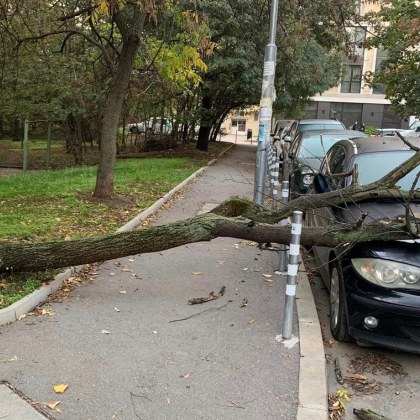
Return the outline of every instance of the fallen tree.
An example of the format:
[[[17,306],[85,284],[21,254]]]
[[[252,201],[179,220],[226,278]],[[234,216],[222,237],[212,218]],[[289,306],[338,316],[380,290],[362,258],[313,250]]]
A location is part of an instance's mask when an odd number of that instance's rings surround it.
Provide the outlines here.
[[[420,164],[420,151],[416,149],[416,153],[406,162],[378,181],[363,187],[357,184],[357,175],[353,176],[355,182],[347,188],[321,194],[302,196],[278,208],[263,207],[241,198],[233,198],[223,203],[209,213],[166,225],[143,228],[135,231],[69,241],[51,242],[36,244],[6,243],[0,245],[0,272],[15,271],[36,271],[102,261],[135,254],[155,252],[197,242],[209,241],[218,237],[230,237],[263,243],[268,242],[289,244],[290,240],[290,227],[276,225],[279,221],[288,217],[297,209],[304,211],[332,205],[339,206],[350,202],[354,203],[366,200],[389,198],[401,201],[407,207],[405,217],[390,221],[377,221],[365,225],[362,220],[352,225],[346,224],[331,225],[328,229],[306,227],[302,230],[301,244],[305,246],[316,244],[320,246],[337,247],[346,246],[351,243],[378,240],[384,241],[419,238],[418,220],[409,210],[411,200],[420,199],[420,191],[414,189],[419,173],[411,191],[400,191],[395,185],[400,179]]]

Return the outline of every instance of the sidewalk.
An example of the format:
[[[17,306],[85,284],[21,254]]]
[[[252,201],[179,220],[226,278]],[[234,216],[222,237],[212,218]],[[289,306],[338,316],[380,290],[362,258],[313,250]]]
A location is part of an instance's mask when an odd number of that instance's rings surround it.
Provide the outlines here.
[[[285,290],[285,277],[274,274],[278,264],[278,253],[260,250],[252,243],[225,238],[220,238],[209,243],[192,244],[158,253],[140,255],[106,262],[92,269],[89,282],[76,288],[70,298],[61,303],[52,303],[47,307],[54,315],[27,318],[0,328],[1,380],[6,380],[25,396],[38,403],[61,401],[58,407],[63,414],[44,408],[52,417],[63,419],[242,419],[296,419],[299,401],[306,398],[299,389],[300,345],[288,349],[274,339],[281,331]],[[252,198],[256,147],[239,138],[234,150],[211,166],[167,207],[158,212],[155,224],[161,224],[193,216],[235,195]],[[224,285],[225,295],[216,300],[199,305],[188,305],[188,299],[208,296],[211,290],[217,294]],[[311,359],[311,343],[306,342],[302,349],[306,365]],[[55,394],[52,387],[58,384],[70,384],[65,394]],[[319,408],[315,403],[301,419],[325,418],[325,412],[316,418],[309,411]],[[307,313],[303,312],[300,327],[312,324]],[[15,417],[12,412],[4,418],[18,420],[32,420],[32,416]],[[6,400],[0,395],[0,418]],[[310,366],[308,372],[316,377],[319,373]],[[298,334],[297,318],[295,314],[294,334]],[[302,295],[303,302],[310,297]]]

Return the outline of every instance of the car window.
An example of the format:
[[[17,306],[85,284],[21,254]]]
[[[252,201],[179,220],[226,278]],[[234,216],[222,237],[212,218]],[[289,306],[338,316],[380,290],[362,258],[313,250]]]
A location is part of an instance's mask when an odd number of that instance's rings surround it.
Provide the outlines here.
[[[353,161],[353,167],[356,163],[358,166],[358,180],[359,184],[364,185],[377,181],[387,174],[392,170],[410,158],[415,152],[411,150],[405,151],[394,151],[367,153],[356,155]],[[396,185],[405,190],[410,190],[414,182],[416,176],[419,171],[419,168],[415,168],[399,181]],[[418,179],[415,188],[420,188],[420,183]]]
[[[294,154],[295,154],[298,147],[301,141],[301,135],[298,135],[293,141],[291,144],[290,148],[289,153]]]
[[[298,133],[311,130],[344,130],[345,128],[342,124],[338,124],[336,123],[332,124],[322,123],[315,123],[311,124],[300,124],[297,128],[296,134],[297,133]]]
[[[313,157],[323,158],[328,150],[338,141],[340,140],[340,138],[318,135],[305,138],[302,140],[298,155],[298,157],[310,158]]]
[[[288,135],[290,136],[292,140],[293,140],[293,139],[295,135],[296,129],[298,122],[299,121],[295,121],[290,128]]]

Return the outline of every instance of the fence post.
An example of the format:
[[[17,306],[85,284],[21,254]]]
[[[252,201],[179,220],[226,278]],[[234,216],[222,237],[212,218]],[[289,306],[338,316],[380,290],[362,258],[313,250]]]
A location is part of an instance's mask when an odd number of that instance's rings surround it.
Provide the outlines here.
[[[280,244],[279,247],[279,271],[284,274],[287,270],[287,254],[288,248],[286,244]],[[289,194],[289,181],[282,181],[282,203],[285,204],[288,202]],[[280,226],[284,226],[288,224],[288,223],[287,219],[282,219],[280,222]]]
[[[50,169],[51,151],[51,140],[52,122],[50,121],[48,121],[47,136],[47,149],[46,164],[46,168],[47,170]]]
[[[303,211],[293,211],[289,258],[287,276],[286,295],[285,300],[283,324],[282,337],[284,339],[290,339],[292,335],[293,310],[296,292],[296,282],[298,270],[298,260],[300,252],[300,238],[301,234]]]
[[[24,122],[24,130],[23,149],[23,170],[26,174],[28,168],[28,164],[29,146],[28,142],[29,130],[29,123],[26,119]]]

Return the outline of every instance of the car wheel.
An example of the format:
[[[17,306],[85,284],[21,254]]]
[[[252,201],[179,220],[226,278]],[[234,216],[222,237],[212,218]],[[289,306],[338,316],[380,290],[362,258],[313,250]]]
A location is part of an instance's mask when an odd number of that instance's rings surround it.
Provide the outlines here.
[[[347,342],[352,341],[351,336],[349,335],[346,311],[345,305],[344,286],[343,275],[342,277],[341,268],[337,263],[334,263],[331,270],[330,282],[330,326],[333,337],[337,340]]]

